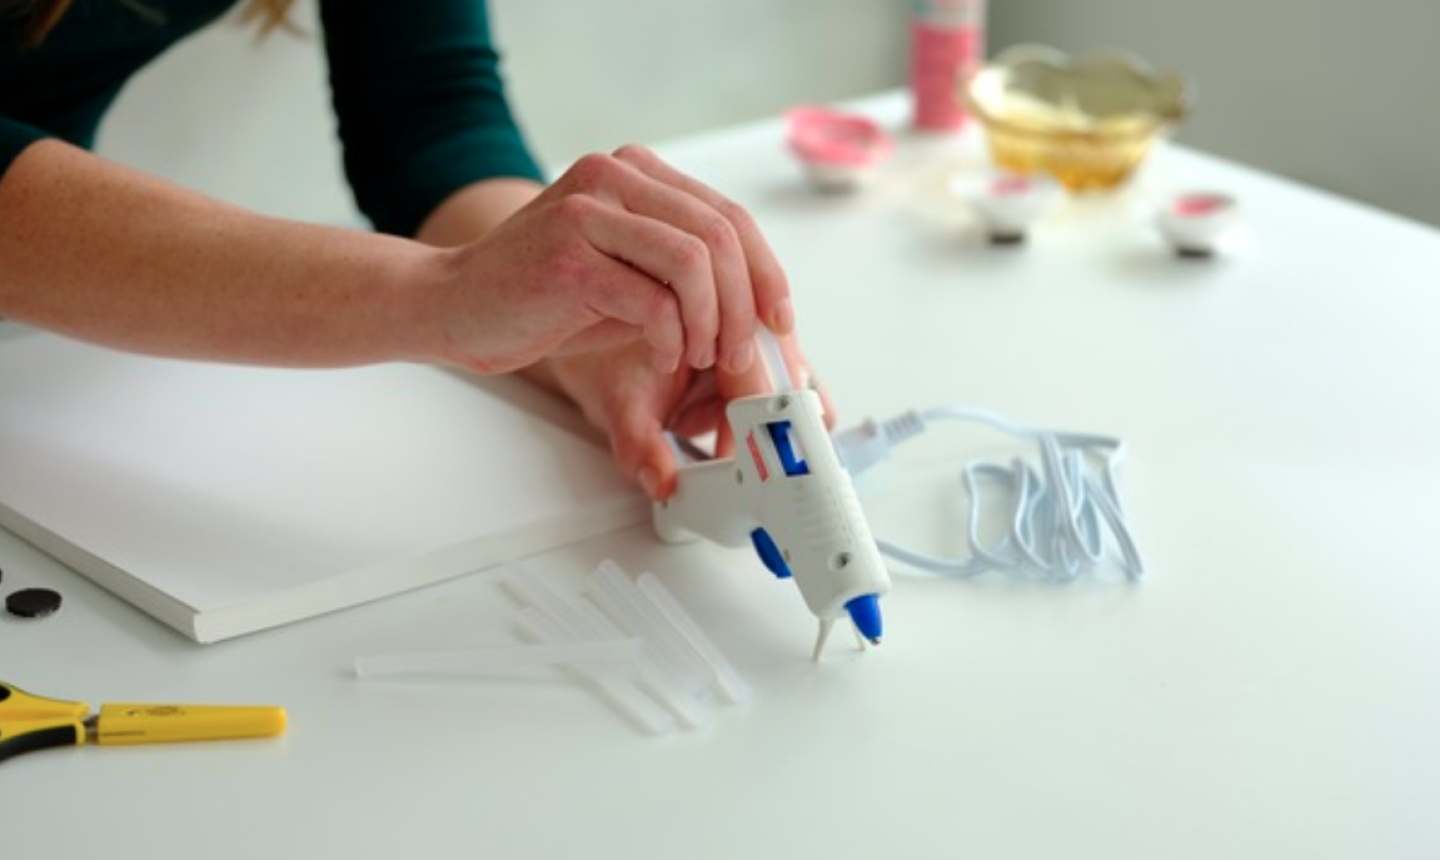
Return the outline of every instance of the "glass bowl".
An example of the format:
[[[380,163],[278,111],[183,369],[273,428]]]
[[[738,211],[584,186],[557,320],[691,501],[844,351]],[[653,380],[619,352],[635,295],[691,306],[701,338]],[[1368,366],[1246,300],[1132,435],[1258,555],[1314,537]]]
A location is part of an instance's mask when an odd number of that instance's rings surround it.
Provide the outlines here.
[[[1043,45],[1020,45],[1003,51],[961,83],[962,99],[985,131],[992,159],[1000,169],[1023,174],[1046,173],[1070,191],[1105,191],[1125,183],[1144,160],[1158,138],[1170,132],[1188,114],[1192,96],[1190,85],[1178,73],[1157,71],[1132,54],[1106,50],[1074,58]]]

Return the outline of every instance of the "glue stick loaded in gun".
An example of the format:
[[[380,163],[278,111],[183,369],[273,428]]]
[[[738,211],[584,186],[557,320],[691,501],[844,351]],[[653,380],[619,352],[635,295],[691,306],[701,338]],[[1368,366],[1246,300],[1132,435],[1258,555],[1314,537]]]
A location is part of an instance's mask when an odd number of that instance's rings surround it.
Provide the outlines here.
[[[877,645],[883,635],[879,597],[888,591],[891,583],[847,472],[840,463],[824,425],[820,397],[812,390],[797,390],[733,400],[727,407],[727,419],[736,439],[736,456],[681,465],[676,493],[654,508],[654,526],[662,541],[676,543],[700,536],[726,546],[753,545],[766,567],[779,577],[794,579],[806,604],[821,623],[814,652],[817,660],[834,621],[845,613],[863,638]]]

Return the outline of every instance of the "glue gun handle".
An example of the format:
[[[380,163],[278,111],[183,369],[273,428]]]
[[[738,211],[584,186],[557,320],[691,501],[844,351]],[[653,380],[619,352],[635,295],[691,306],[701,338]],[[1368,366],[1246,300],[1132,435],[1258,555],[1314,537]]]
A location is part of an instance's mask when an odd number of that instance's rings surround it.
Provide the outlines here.
[[[679,543],[702,537],[724,546],[734,547],[749,544],[751,532],[757,524],[741,492],[734,459],[727,458],[683,466],[676,492],[665,502],[656,503],[653,518],[657,535],[667,543]]]

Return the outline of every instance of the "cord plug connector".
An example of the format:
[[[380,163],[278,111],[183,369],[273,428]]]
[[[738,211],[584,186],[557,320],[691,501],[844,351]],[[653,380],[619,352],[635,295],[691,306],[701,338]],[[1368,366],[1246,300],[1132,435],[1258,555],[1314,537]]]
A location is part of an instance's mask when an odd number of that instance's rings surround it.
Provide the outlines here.
[[[911,409],[881,424],[867,418],[860,424],[841,430],[831,435],[842,465],[854,478],[888,457],[894,446],[924,431],[925,423],[920,413]]]

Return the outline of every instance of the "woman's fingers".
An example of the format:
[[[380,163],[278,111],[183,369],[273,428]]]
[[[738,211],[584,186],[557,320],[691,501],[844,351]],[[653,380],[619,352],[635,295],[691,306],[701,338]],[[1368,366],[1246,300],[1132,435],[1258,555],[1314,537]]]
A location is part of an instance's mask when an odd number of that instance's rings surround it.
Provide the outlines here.
[[[752,356],[748,349],[748,338],[755,325],[755,301],[743,244],[731,220],[707,201],[617,159],[633,176],[623,185],[619,202],[627,211],[659,221],[677,230],[686,242],[676,249],[677,263],[687,262],[680,254],[693,254],[697,274],[708,274],[708,280],[671,281],[681,303],[687,327],[687,337],[695,338],[689,357],[691,366],[704,370],[718,362],[725,367],[747,366]]]
[[[794,321],[787,278],[776,256],[748,211],[700,181],[681,172],[644,147],[632,145],[617,150],[615,157],[657,181],[686,193],[720,215],[732,228],[742,250],[752,306],[757,317],[778,334],[788,334],[793,331]],[[732,350],[749,346],[748,341],[740,339],[737,331],[736,342],[729,344]],[[736,372],[744,367],[734,366],[725,368]]]
[[[701,183],[681,174],[643,148],[629,147],[612,156],[586,155],[538,197],[478,242],[456,253],[466,289],[454,293],[455,312],[446,314],[445,346],[455,344],[460,363],[486,373],[521,367],[544,356],[619,345],[628,339],[643,338],[650,348],[653,368],[669,373],[682,366],[744,374],[756,365],[757,308],[782,332],[792,326],[785,276],[747,213]]]
[[[701,240],[669,222],[578,195],[564,204],[584,211],[573,218],[583,236],[595,250],[649,282],[641,285],[628,278],[608,278],[596,283],[584,298],[598,312],[642,327],[656,352],[671,360],[665,369],[674,369],[680,359],[699,370],[715,364],[717,335],[722,323],[718,295],[720,288],[714,273],[711,252]],[[672,211],[670,217],[680,219],[684,214]]]
[[[726,370],[744,370],[756,359],[751,336],[755,330],[757,300],[788,305],[789,289],[778,263],[746,211],[713,191],[669,166],[642,147],[625,147],[612,157],[587,156],[561,178],[565,187],[615,206],[619,213],[635,216],[634,220],[616,219],[606,224],[602,251],[634,264],[675,292],[685,325],[685,361],[701,370],[717,363]],[[772,307],[769,313],[789,326],[793,323],[787,309],[776,314]]]

